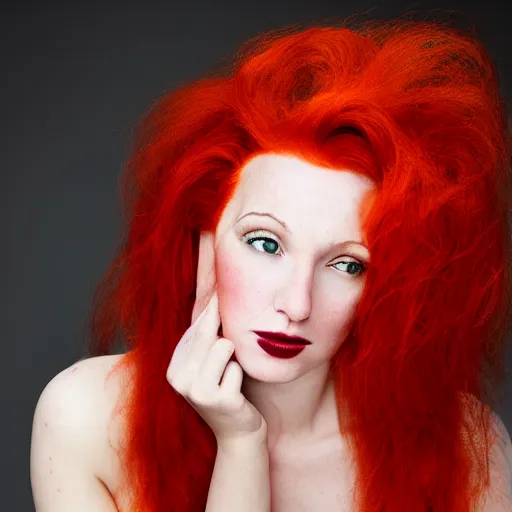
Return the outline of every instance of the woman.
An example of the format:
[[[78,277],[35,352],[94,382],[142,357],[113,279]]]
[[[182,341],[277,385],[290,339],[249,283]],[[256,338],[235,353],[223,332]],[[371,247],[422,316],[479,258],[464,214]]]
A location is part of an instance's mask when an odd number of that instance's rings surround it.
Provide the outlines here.
[[[91,357],[62,372],[45,388],[35,412],[31,464],[33,492],[38,512],[62,510],[177,511],[422,511],[506,511],[512,507],[512,444],[500,418],[492,413],[490,388],[497,390],[504,373],[504,354],[511,315],[511,241],[507,216],[511,208],[510,135],[494,67],[484,48],[473,37],[442,24],[398,21],[353,26],[292,29],[264,34],[239,51],[232,66],[163,97],[144,118],[124,179],[127,234],[96,295],[92,327]],[[129,349],[123,356],[109,356],[119,333]],[[274,342],[279,333],[301,337],[301,346]]]

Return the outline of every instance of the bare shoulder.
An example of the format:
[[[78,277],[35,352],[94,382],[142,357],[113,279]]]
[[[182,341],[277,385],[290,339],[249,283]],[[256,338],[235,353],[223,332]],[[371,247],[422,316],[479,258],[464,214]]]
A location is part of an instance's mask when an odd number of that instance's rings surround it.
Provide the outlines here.
[[[499,511],[507,511],[512,510],[512,441],[509,433],[505,425],[499,415],[493,411],[492,414],[492,433],[493,439],[490,452],[490,484],[489,493],[487,497],[487,503],[484,512]]]
[[[475,414],[475,411],[480,411],[479,407],[483,406],[486,411],[490,413],[490,439],[489,462],[490,478],[489,487],[485,497],[484,504],[482,512],[502,512],[512,510],[512,441],[508,430],[498,413],[493,410],[487,405],[483,405],[474,395],[464,394],[463,397],[467,413]],[[469,435],[467,429],[462,430],[466,439]]]
[[[48,490],[41,487],[53,478],[56,482],[55,487],[61,494],[66,487],[76,493],[76,485],[91,485],[87,490],[89,497],[94,491],[98,494],[97,499],[114,502],[109,490],[110,485],[115,485],[119,471],[115,451],[118,434],[111,420],[120,395],[121,383],[118,373],[112,372],[123,355],[111,355],[83,359],[57,374],[44,388],[38,400],[34,414],[32,433],[31,458],[31,478],[35,502],[39,496],[41,501],[53,500],[48,495]],[[77,476],[71,481],[74,471]],[[101,510],[110,510],[106,505]]]
[[[103,472],[104,461],[107,445],[117,440],[114,432],[110,431],[110,443],[107,431],[119,396],[121,383],[117,375],[111,372],[122,357],[121,355],[107,355],[80,360],[56,375],[46,386],[42,392],[37,404],[34,419],[42,418],[49,428],[54,429],[61,437],[65,436],[68,447],[76,450],[76,455],[80,457],[97,473]]]

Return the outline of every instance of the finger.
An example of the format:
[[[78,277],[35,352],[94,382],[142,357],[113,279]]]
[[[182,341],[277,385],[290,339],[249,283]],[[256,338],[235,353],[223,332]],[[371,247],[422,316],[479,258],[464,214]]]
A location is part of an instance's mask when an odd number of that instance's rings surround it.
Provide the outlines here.
[[[218,339],[217,333],[219,329],[220,319],[218,311],[218,300],[215,293],[211,299],[209,304],[194,323],[189,327],[176,347],[172,360],[173,368],[179,368],[177,371],[181,374],[186,375],[188,380],[193,380],[198,373],[205,360],[208,358],[209,352],[213,345]]]
[[[241,367],[237,362],[233,361],[229,361],[227,365],[221,380],[220,384],[220,388],[221,392],[227,396],[237,396],[241,393],[241,389],[243,380],[243,371]]]
[[[194,323],[190,325],[181,338],[175,348],[168,369],[167,376],[168,380],[172,380],[176,374],[185,375],[188,381],[194,379],[206,358],[212,346],[218,338],[217,334],[219,329],[220,319],[218,311],[218,298],[216,292],[212,296],[208,305]]]
[[[218,389],[223,374],[234,350],[234,346],[232,342],[225,338],[219,338],[211,348],[206,359],[205,360],[199,371],[201,386],[208,390]]]
[[[211,321],[215,322],[215,306],[216,296],[213,294],[207,307],[201,313],[194,323],[189,326],[177,344],[175,348],[168,368],[167,375],[168,380],[172,379],[176,373],[195,373],[198,367],[202,364],[207,352],[217,338],[207,331],[216,329],[214,323],[212,327],[208,328],[208,321],[205,326],[203,322],[204,317],[209,314],[214,317]]]
[[[214,244],[215,240],[214,233],[210,231],[202,231],[200,234],[198,262],[196,280],[196,298],[192,313],[192,323],[194,322],[206,306],[215,287],[216,282],[215,267],[215,248]]]
[[[192,357],[197,357],[201,358],[205,356],[215,342],[219,339],[218,334],[220,323],[220,316],[218,306],[218,296],[216,292],[214,292],[207,306],[196,322],[196,329],[194,337],[194,346],[192,346]]]
[[[215,288],[210,295],[207,302],[202,310],[195,320],[196,325],[200,324],[206,316],[210,315],[214,315],[216,310],[218,314],[218,297]]]

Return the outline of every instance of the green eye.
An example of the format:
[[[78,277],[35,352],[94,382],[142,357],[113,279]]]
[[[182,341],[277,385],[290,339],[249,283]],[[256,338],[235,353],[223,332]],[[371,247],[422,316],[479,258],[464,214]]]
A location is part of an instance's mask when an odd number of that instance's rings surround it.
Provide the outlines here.
[[[366,269],[366,267],[360,263],[359,262],[351,261],[341,261],[331,266],[335,267],[338,265],[347,265],[346,270],[343,271],[346,271],[351,275],[359,275],[363,274]]]
[[[258,230],[256,231],[250,232],[242,236],[241,240],[248,245],[255,248],[258,252],[273,255],[279,255],[281,251],[280,249],[279,242],[273,238],[266,236],[254,236],[257,235],[269,235],[267,231]],[[360,276],[366,271],[366,267],[361,263],[357,261],[340,261],[329,266],[331,266],[343,272],[352,276]],[[345,265],[345,268],[338,268],[338,265]]]
[[[260,246],[264,249],[263,250],[257,249],[260,252],[266,252],[271,254],[275,254],[278,249],[278,244],[275,240],[268,238],[262,237],[257,238],[253,238],[249,239],[246,243],[251,246],[256,247],[252,242],[262,242]]]
[[[279,248],[279,243],[273,238],[266,236],[254,236],[257,235],[268,235],[268,232],[259,230],[260,231],[256,231],[248,233],[242,237],[242,241],[253,247],[255,247],[258,252],[261,252],[274,255],[274,254],[278,254]]]

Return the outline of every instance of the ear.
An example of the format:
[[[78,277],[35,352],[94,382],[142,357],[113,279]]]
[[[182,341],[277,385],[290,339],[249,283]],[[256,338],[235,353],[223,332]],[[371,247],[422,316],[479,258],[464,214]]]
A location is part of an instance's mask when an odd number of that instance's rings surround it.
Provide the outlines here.
[[[206,307],[216,289],[215,258],[214,233],[210,231],[202,231],[200,233],[196,291],[196,298],[192,313],[191,323],[193,323]]]

